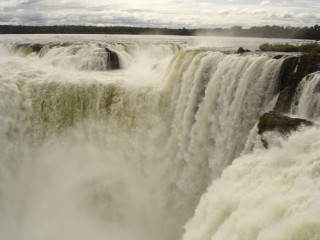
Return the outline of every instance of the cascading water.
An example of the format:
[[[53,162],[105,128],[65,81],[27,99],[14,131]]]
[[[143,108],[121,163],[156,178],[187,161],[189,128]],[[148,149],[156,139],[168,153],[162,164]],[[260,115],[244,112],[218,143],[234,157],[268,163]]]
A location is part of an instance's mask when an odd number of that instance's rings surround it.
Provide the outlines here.
[[[304,78],[298,87],[296,96],[293,102],[293,106],[291,106],[291,113],[303,118],[314,120],[320,120],[320,111],[316,111],[320,109],[320,76],[319,72],[314,74],[311,74]]]
[[[315,236],[319,229],[317,222],[317,184],[305,191],[296,192],[312,181],[316,181],[319,156],[319,142],[316,128],[298,133],[287,140],[283,140],[283,146],[266,150],[255,148],[253,152],[233,160],[241,154],[250,132],[275,95],[282,61],[267,56],[227,54],[206,49],[188,50],[188,43],[175,40],[168,43],[161,39],[160,43],[132,42],[82,42],[77,41],[57,42],[43,41],[43,47],[38,53],[25,47],[17,50],[17,44],[5,43],[1,47],[0,71],[0,150],[1,154],[0,171],[0,239],[26,240],[55,239],[141,239],[156,240],[187,239],[285,239],[284,230],[293,226],[292,234],[296,236]],[[304,99],[305,91],[316,91],[319,74],[313,74],[309,83],[301,83],[301,93],[297,99]],[[122,70],[109,70],[110,59],[104,48],[117,52]],[[307,100],[300,100],[291,113],[295,114],[298,110]],[[314,107],[319,100],[308,99]],[[274,196],[270,201],[263,201],[270,195]],[[300,137],[305,141],[298,147]],[[191,219],[184,228],[185,222],[194,215]],[[309,117],[315,119],[317,114]]]
[[[195,215],[185,226],[184,240],[229,239],[265,240],[270,239],[281,240],[285,239],[296,240],[308,239],[315,240],[320,238],[320,209],[319,205],[320,159],[320,130],[318,126],[305,127],[294,133],[287,139],[277,135],[273,146],[268,149],[255,148],[252,153],[246,154],[234,160],[232,165],[225,169],[220,179],[214,181],[207,191],[201,198],[200,202],[196,209]],[[297,116],[312,119],[315,123],[319,122],[319,82],[320,72],[308,76],[301,81],[290,111]]]

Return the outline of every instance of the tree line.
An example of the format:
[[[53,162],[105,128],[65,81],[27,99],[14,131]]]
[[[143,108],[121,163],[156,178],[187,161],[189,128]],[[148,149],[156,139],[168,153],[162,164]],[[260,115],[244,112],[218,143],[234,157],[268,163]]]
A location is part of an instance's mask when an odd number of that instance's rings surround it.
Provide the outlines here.
[[[128,27],[124,26],[107,26],[103,27],[99,26],[64,25],[54,26],[35,26],[13,25],[0,25],[0,34],[148,34],[170,35],[193,36],[197,35],[208,36],[219,36],[242,37],[252,37],[275,38],[284,38],[305,39],[320,40],[320,26],[316,25],[311,27],[285,27],[273,25],[273,26],[268,25],[260,27],[243,28],[240,26],[234,26],[230,28],[200,29],[193,29],[181,28],[177,29],[165,28]]]

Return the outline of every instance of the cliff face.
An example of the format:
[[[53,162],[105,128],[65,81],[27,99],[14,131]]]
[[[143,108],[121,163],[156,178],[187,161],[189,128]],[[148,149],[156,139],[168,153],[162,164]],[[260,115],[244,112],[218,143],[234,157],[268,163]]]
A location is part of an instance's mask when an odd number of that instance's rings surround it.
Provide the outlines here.
[[[279,76],[279,80],[278,85],[279,95],[275,105],[273,111],[266,113],[259,117],[258,126],[258,133],[262,136],[261,140],[266,148],[268,145],[266,141],[263,137],[263,133],[269,131],[275,131],[279,132],[284,135],[286,135],[295,130],[300,126],[305,125],[309,126],[314,124],[312,122],[304,119],[298,118],[292,118],[283,115],[289,113],[290,109],[293,105],[297,105],[299,103],[294,102],[294,97],[297,91],[297,88],[302,79],[309,74],[320,70],[320,56],[316,54],[305,54],[298,57],[289,57],[284,60],[281,71]]]
[[[276,103],[274,110],[280,113],[288,113],[289,110],[292,103],[295,92],[298,85],[304,77],[313,72],[320,71],[320,56],[316,54],[305,54],[298,57],[290,57],[284,60],[281,72],[279,78],[279,88],[280,94]]]

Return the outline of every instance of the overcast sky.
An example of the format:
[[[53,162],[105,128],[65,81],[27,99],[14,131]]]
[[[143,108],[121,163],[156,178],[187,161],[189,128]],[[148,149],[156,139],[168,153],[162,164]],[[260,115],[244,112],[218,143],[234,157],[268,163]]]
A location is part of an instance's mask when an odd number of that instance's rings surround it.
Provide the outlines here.
[[[229,27],[235,25],[240,25],[244,27],[267,25],[296,26],[312,26],[316,24],[320,24],[320,0],[289,0],[285,1],[265,0],[156,0],[70,0],[0,0],[0,24],[43,25],[90,25],[109,26],[116,25],[149,27],[188,28],[200,28],[207,27],[211,28],[222,27]]]

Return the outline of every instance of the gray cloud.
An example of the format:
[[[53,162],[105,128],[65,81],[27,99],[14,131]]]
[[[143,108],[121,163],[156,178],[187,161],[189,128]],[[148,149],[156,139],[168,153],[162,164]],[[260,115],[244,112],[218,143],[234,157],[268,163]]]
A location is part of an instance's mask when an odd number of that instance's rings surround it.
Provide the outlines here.
[[[284,13],[283,16],[283,18],[292,18],[295,16],[291,13]]]
[[[0,22],[6,22],[11,23],[12,20],[14,16],[12,14],[8,14],[4,13],[5,14],[1,14],[0,17]]]
[[[303,26],[310,26],[319,23],[320,1],[316,0],[296,0],[279,2],[264,0],[181,0],[164,0],[155,2],[151,2],[147,0],[109,0],[107,2],[103,0],[84,0],[80,1],[66,0],[0,0],[0,24],[51,25],[69,24],[84,25],[118,25],[137,26],[160,27],[222,27],[236,25],[241,25],[245,26],[273,24],[280,25]]]
[[[25,5],[36,4],[42,1],[40,0],[23,0],[19,2],[21,6],[22,5]]]

